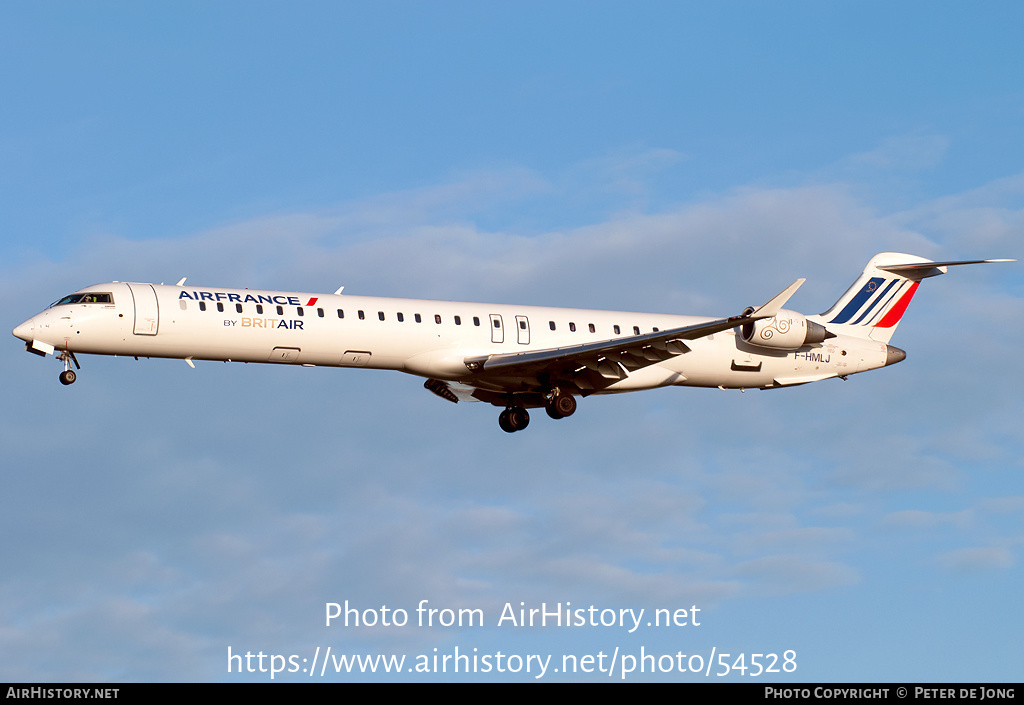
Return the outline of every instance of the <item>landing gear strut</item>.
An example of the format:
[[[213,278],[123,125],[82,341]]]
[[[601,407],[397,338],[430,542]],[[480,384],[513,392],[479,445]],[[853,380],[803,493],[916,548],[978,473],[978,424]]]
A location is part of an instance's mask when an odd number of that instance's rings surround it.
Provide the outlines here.
[[[64,386],[73,384],[76,380],[77,376],[74,370],[71,369],[71,364],[73,361],[76,368],[80,370],[80,365],[72,352],[66,350],[57,355],[57,359],[63,361],[65,370],[59,374],[59,380]]]
[[[508,406],[499,416],[499,425],[501,429],[508,433],[512,433],[524,429],[528,426],[530,419],[529,413],[524,408],[515,406]]]

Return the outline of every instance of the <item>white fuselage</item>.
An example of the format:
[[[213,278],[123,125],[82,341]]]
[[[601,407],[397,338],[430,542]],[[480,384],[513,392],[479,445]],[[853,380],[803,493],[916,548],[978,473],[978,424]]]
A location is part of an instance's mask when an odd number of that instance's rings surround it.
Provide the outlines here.
[[[696,324],[712,319],[691,316],[306,293],[124,283],[114,282],[85,288],[75,294],[110,293],[110,301],[58,303],[31,318],[13,331],[20,339],[75,353],[388,369],[436,379],[481,386],[465,363],[468,358],[574,346]],[[671,385],[741,388],[786,386],[873,369],[887,365],[887,345],[845,334],[793,351],[772,350],[746,343],[733,329],[688,341],[690,351],[633,372],[600,392],[613,393]]]

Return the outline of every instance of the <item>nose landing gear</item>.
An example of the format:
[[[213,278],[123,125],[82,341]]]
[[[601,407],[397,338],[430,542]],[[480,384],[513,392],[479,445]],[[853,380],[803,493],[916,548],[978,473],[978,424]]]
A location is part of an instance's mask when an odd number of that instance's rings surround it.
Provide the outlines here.
[[[65,386],[73,384],[77,378],[76,372],[70,368],[72,361],[77,369],[81,369],[80,365],[77,360],[73,352],[65,350],[55,357],[64,363],[64,371],[60,373],[59,378],[60,382]]]

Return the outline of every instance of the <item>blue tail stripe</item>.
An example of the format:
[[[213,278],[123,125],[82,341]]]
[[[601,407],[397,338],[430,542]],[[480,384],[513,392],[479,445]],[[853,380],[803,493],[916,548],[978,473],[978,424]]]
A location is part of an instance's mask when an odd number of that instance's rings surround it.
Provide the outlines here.
[[[864,303],[877,289],[885,280],[883,277],[872,277],[864,286],[838,315],[829,322],[839,324],[847,322],[860,308]]]
[[[899,286],[888,296],[888,298],[865,325],[874,325],[879,317],[880,317],[887,311],[894,301],[896,301],[909,283],[909,282],[905,280],[899,282]]]
[[[871,305],[867,307],[863,314],[855,321],[854,320],[853,325],[859,324],[873,311],[886,295],[889,290],[898,282],[894,279],[882,290]]]

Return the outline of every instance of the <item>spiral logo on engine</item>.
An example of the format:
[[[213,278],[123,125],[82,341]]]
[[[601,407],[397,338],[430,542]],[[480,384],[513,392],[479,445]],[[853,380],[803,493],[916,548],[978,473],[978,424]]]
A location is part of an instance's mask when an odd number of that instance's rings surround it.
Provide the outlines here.
[[[774,335],[776,331],[783,335],[787,333],[791,325],[790,321],[787,319],[779,319],[776,317],[771,320],[771,324],[763,328],[760,332],[761,339],[770,340]]]

